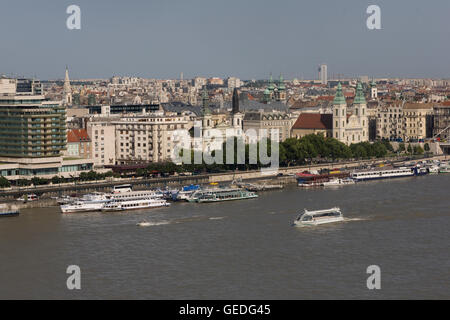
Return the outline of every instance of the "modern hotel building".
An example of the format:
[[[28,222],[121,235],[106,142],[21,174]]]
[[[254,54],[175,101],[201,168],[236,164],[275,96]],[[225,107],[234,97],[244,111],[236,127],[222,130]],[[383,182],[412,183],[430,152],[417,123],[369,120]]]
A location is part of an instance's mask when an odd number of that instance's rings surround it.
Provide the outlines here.
[[[62,155],[66,147],[66,120],[65,107],[58,101],[48,101],[43,94],[41,83],[37,80],[25,79],[14,79],[2,77],[0,81],[0,174],[10,180],[29,178],[34,176],[45,177],[77,175],[81,171],[92,169],[92,161],[84,159],[63,159]]]

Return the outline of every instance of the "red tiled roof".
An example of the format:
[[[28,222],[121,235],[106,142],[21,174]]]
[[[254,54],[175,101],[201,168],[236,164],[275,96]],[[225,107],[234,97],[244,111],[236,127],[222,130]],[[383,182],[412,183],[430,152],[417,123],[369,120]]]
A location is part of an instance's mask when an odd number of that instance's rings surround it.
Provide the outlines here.
[[[334,99],[334,96],[320,96],[316,99],[318,100],[331,101],[335,100]]]
[[[251,93],[247,93],[247,96],[249,100],[258,100],[250,94]]]
[[[67,142],[71,143],[80,142],[90,142],[90,139],[86,129],[72,129],[67,132]]]
[[[325,129],[332,130],[332,114],[305,113],[299,114],[299,116],[292,129]]]

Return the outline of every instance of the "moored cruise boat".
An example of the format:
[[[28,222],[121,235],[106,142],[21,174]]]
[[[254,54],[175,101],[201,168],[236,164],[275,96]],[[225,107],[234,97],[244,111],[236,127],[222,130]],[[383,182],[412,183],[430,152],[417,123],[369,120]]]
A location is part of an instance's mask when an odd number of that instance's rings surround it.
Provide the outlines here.
[[[138,200],[112,201],[104,205],[100,210],[104,212],[109,211],[121,211],[130,210],[143,209],[159,207],[163,207],[170,206],[170,203],[163,199],[140,199]]]
[[[344,220],[344,218],[339,207],[329,209],[312,211],[304,210],[304,213],[300,214],[294,222],[294,225],[300,226],[301,225],[317,225],[342,221]]]
[[[80,199],[74,202],[65,205],[61,205],[61,211],[64,213],[71,213],[82,212],[99,211],[103,208],[105,204],[112,202],[155,199],[159,199],[162,198],[162,193],[154,191],[131,191],[129,192],[123,192],[108,194],[98,193],[94,193],[85,195]]]
[[[377,179],[383,179],[403,177],[414,176],[416,172],[412,169],[403,167],[401,168],[396,168],[380,170],[373,170],[353,172],[350,177],[356,181],[374,180]]]
[[[181,200],[188,201],[189,197],[195,192],[201,189],[199,185],[192,185],[192,184],[188,186],[184,186],[178,193],[176,198],[177,200]]]
[[[105,203],[111,202],[110,195],[96,192],[97,193],[92,193],[84,195],[76,201],[62,205],[60,207],[62,213],[72,213],[83,212],[98,211],[102,208]]]
[[[413,168],[414,175],[419,176],[426,175],[430,173],[428,169],[425,167],[423,167],[417,166]]]
[[[439,172],[440,167],[436,165],[434,165],[428,168],[429,175],[430,174],[438,174]]]
[[[94,201],[90,202],[86,201],[77,201],[75,202],[70,204],[62,205],[60,207],[62,213],[69,213],[88,212],[99,211],[102,209],[106,202],[104,201]]]
[[[331,179],[328,181],[322,183],[322,186],[326,187],[339,186],[355,184],[355,180],[354,180],[351,178],[337,178],[335,179]]]
[[[219,202],[224,201],[239,200],[257,198],[258,196],[256,193],[241,189],[235,188],[213,188],[215,189],[210,189],[198,191],[192,194],[188,201],[191,202],[205,203],[208,202]]]
[[[9,207],[8,205],[4,204],[0,204],[0,217],[4,217],[15,216],[19,215],[19,210],[14,206]]]
[[[115,201],[134,200],[145,199],[158,198],[162,198],[164,193],[160,192],[151,190],[144,190],[142,191],[136,191],[124,192],[116,193],[109,195],[110,199]]]
[[[309,188],[314,187],[321,187],[325,185],[323,184],[332,181],[330,180],[340,179],[344,179],[348,178],[350,174],[348,172],[334,171],[327,174],[320,174],[305,172],[299,173],[298,172],[296,176],[299,187]]]
[[[441,164],[440,168],[439,169],[439,173],[450,173],[450,164]]]

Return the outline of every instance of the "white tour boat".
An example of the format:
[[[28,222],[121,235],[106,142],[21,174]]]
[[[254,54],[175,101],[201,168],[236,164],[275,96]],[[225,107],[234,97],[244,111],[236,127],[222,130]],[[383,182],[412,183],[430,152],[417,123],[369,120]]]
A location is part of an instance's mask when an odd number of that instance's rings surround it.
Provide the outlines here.
[[[445,164],[447,163],[443,163],[440,165],[439,172],[440,173],[450,173],[450,165],[449,163]]]
[[[380,179],[394,178],[403,177],[414,176],[415,174],[414,170],[410,168],[402,167],[403,168],[398,168],[379,170],[373,170],[353,172],[350,177],[356,181],[360,181]]]
[[[109,194],[99,193],[92,193],[84,195],[79,199],[71,203],[65,204],[60,206],[61,212],[64,213],[69,213],[86,212],[97,211],[101,210],[105,203],[107,203],[111,201]]]
[[[171,205],[166,200],[162,199],[141,199],[139,200],[113,201],[106,204],[100,209],[103,211],[118,211],[131,210],[151,208],[158,207],[165,207]]]
[[[439,172],[440,167],[438,165],[434,165],[428,168],[429,174],[438,174]]]
[[[198,191],[201,189],[199,185],[192,185],[191,183],[191,185],[183,187],[178,193],[176,199],[178,200],[189,201],[190,196],[197,191]]]
[[[316,225],[335,222],[343,221],[344,219],[339,207],[328,209],[323,210],[309,211],[305,209],[304,213],[298,216],[298,218],[293,223],[298,226],[303,225]]]
[[[85,212],[89,212],[98,211],[102,209],[105,204],[105,202],[97,201],[87,202],[89,201],[76,201],[76,202],[69,204],[65,205],[61,205],[60,208],[62,213],[70,213]]]
[[[351,178],[335,178],[337,179],[332,179],[328,181],[322,183],[322,186],[326,187],[337,186],[348,185],[355,184],[355,180],[354,180]]]
[[[108,194],[98,193],[94,193],[85,195],[77,201],[65,205],[61,205],[61,211],[64,213],[88,212],[91,211],[100,211],[106,204],[115,202],[116,203],[126,201],[144,200],[155,199],[161,199],[162,193],[154,191],[131,191],[129,192],[123,192]]]
[[[137,191],[123,192],[112,194],[110,195],[110,199],[116,201],[136,200],[143,199],[163,198],[163,193],[151,190],[144,190],[142,191]]]

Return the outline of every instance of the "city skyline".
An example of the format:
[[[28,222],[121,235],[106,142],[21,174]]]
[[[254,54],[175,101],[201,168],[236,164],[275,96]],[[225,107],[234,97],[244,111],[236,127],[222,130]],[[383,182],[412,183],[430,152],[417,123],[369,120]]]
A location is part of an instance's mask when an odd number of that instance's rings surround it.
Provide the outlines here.
[[[113,75],[163,79],[178,79],[182,71],[185,79],[216,76],[224,78],[234,76],[244,79],[267,79],[270,73],[281,74],[287,79],[317,79],[317,65],[327,63],[329,79],[338,74],[348,77],[368,76],[378,78],[449,78],[450,71],[445,54],[450,48],[445,40],[450,25],[445,16],[450,8],[450,2],[436,1],[432,7],[418,1],[398,2],[378,1],[381,11],[382,30],[367,30],[366,23],[368,2],[351,0],[340,3],[321,1],[300,4],[286,0],[275,2],[262,1],[242,3],[232,0],[225,3],[197,0],[190,4],[175,0],[151,3],[136,0],[133,4],[77,2],[81,9],[81,30],[67,30],[65,23],[67,18],[66,9],[71,3],[65,0],[56,5],[47,1],[3,1],[0,12],[0,26],[8,31],[4,37],[3,60],[0,73],[49,80],[63,78],[65,65],[69,66],[72,79],[109,78]],[[19,25],[14,18],[18,16],[23,17]]]

